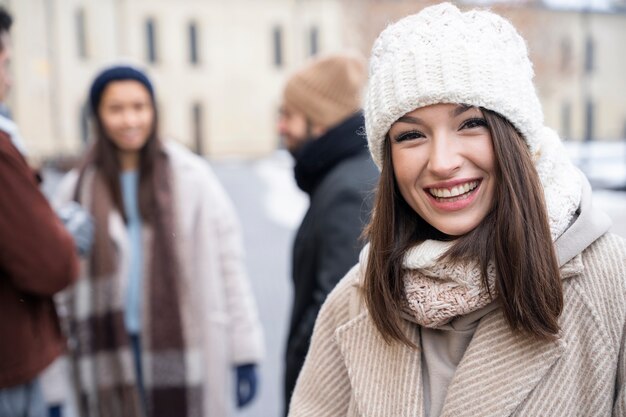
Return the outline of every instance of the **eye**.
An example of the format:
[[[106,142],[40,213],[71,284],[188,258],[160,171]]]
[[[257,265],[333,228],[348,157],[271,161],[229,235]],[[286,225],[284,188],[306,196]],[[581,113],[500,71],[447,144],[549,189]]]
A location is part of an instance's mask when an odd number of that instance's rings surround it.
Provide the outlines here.
[[[466,120],[461,124],[460,129],[471,129],[481,127],[487,127],[488,125],[485,119],[481,118],[473,118]]]
[[[398,143],[405,141],[416,139],[420,139],[425,137],[421,132],[414,130],[413,131],[409,131],[401,133],[397,136],[396,136],[394,140],[397,144]]]
[[[121,112],[122,110],[122,106],[115,104],[114,105],[110,105],[105,107],[108,112],[112,114],[117,114]]]

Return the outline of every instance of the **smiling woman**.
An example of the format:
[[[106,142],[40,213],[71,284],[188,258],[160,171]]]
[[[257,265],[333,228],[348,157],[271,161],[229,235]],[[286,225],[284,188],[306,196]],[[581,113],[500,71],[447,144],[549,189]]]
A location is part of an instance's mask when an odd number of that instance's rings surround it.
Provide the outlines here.
[[[592,208],[589,183],[567,158],[557,134],[543,125],[542,110],[533,85],[533,71],[523,39],[508,21],[490,12],[474,10],[465,13],[445,2],[398,21],[383,31],[373,45],[364,110],[369,149],[381,172],[372,219],[365,234],[370,239],[357,264],[329,295],[319,315],[309,352],[292,400],[290,416],[456,416],[517,416],[626,415],[626,243],[608,232],[608,217]]]
[[[394,173],[401,195],[411,208],[433,227],[445,234],[455,236],[463,235],[474,229],[492,209],[495,184],[495,163],[491,135],[480,108],[449,104],[436,104],[417,109],[400,118],[390,129],[389,134]]]

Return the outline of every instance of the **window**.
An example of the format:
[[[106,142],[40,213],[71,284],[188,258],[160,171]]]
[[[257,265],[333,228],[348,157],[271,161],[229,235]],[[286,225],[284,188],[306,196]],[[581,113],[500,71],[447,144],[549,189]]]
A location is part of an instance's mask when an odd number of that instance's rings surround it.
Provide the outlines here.
[[[89,126],[90,108],[88,103],[84,103],[79,109],[79,120],[81,143],[84,145],[88,143],[89,137]]]
[[[88,57],[88,54],[86,40],[86,33],[85,14],[84,9],[80,8],[76,10],[75,17],[75,23],[77,46],[77,53],[78,57],[84,59]]]
[[[203,105],[199,102],[195,102],[192,106],[192,131],[194,140],[195,150],[197,154],[202,155],[204,154],[204,137],[203,114]]]
[[[569,38],[564,38],[561,42],[561,48],[560,46],[561,54],[561,58],[560,67],[563,72],[567,71],[571,68],[572,54],[572,46],[571,42]]]
[[[562,104],[561,115],[561,136],[566,140],[571,139],[571,106],[569,102],[565,102]]]
[[[147,61],[150,63],[156,63],[158,58],[156,51],[156,25],[153,19],[149,18],[146,22],[145,26],[146,32],[146,48],[147,46],[146,55]]]
[[[309,34],[309,54],[312,56],[317,54],[319,49],[318,44],[319,39],[318,38],[319,34],[318,29],[315,25],[310,29]]]
[[[584,141],[588,142],[593,140],[594,128],[594,104],[591,99],[587,99],[586,103],[585,114],[585,132]]]
[[[282,67],[283,63],[282,37],[282,27],[276,26],[273,30],[273,38],[274,60],[274,65],[279,68]]]
[[[189,53],[189,62],[193,65],[198,65],[200,62],[198,50],[198,28],[196,22],[191,22],[188,26]]]
[[[594,67],[594,59],[595,51],[594,42],[592,38],[588,36],[585,43],[585,73],[589,74],[593,71]]]

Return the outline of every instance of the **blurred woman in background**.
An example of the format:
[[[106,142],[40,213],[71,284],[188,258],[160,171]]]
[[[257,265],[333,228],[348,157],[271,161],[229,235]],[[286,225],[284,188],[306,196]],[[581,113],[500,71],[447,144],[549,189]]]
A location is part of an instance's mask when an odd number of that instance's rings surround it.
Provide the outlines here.
[[[243,406],[255,396],[256,366],[262,355],[262,336],[254,301],[244,269],[241,236],[234,208],[207,163],[179,145],[160,140],[154,88],[144,72],[131,66],[114,66],[104,70],[94,79],[89,95],[96,140],[84,159],[81,168],[68,174],[60,186],[56,198],[57,203],[74,199],[89,208],[95,221],[94,245],[89,258],[84,264],[82,278],[67,297],[66,323],[71,341],[71,360],[80,413],[87,416],[228,416],[236,389],[237,405]],[[232,372],[236,377],[235,383],[230,382]]]

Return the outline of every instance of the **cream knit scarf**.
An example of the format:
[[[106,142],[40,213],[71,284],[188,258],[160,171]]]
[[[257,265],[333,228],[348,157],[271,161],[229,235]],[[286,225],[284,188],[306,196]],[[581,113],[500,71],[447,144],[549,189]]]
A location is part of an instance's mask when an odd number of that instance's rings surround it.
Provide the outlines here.
[[[454,243],[428,240],[408,250],[402,263],[406,271],[404,278],[405,299],[403,303],[403,310],[413,317],[419,325],[434,328],[447,323],[457,316],[461,316],[486,306],[491,301],[490,292],[495,298],[495,265],[489,263],[487,280],[489,289],[484,287],[478,262],[459,263],[437,262],[437,259]],[[554,241],[567,229],[580,203],[582,186],[579,174],[567,157],[562,144],[556,134],[545,127],[536,151],[533,157],[544,191],[552,239]]]

